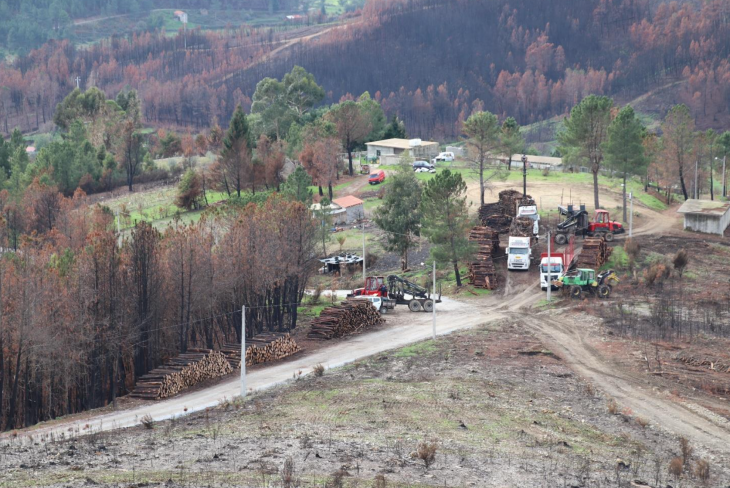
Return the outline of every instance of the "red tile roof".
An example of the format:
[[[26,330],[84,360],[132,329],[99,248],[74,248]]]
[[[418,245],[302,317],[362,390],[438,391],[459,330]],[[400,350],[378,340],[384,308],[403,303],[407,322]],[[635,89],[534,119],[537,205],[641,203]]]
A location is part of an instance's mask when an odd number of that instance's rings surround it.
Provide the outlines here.
[[[364,203],[361,199],[350,195],[350,196],[343,197],[338,199],[334,199],[333,202],[343,208],[348,208],[353,206],[360,205]]]

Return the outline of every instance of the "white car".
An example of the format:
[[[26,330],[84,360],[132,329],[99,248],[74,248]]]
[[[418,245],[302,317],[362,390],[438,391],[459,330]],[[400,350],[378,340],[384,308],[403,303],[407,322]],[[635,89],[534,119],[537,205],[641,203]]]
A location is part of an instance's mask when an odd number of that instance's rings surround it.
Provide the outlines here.
[[[455,159],[454,154],[453,152],[443,152],[438,155],[438,156],[434,158],[434,162],[438,162],[440,161],[447,162],[451,162]]]

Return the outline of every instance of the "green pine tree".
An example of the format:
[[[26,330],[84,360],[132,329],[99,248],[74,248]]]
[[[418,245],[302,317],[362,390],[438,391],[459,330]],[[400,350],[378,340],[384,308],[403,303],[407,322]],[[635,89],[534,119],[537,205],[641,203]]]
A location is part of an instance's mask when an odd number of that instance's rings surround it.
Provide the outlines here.
[[[648,162],[645,157],[643,141],[645,133],[645,128],[636,116],[632,107],[628,105],[622,109],[608,127],[608,136],[603,148],[606,156],[606,161],[609,167],[620,172],[623,179],[623,221],[627,223],[626,184],[628,175],[645,175]]]
[[[392,176],[384,196],[382,205],[376,210],[374,218],[375,223],[386,232],[386,240],[385,249],[391,252],[397,252],[401,257],[401,269],[406,270],[408,266],[408,252],[417,242],[420,234],[421,220],[420,205],[422,188],[412,169],[411,165],[406,162],[396,174]]]
[[[301,202],[308,207],[311,205],[313,197],[313,192],[310,187],[312,186],[312,178],[306,171],[303,166],[297,166],[294,171],[287,178],[282,187],[282,193],[297,201]]]
[[[455,273],[457,286],[462,286],[459,268],[459,262],[469,259],[473,252],[473,247],[468,239],[467,232],[472,223],[468,214],[469,206],[466,195],[467,187],[460,173],[453,173],[449,170],[445,170],[427,182],[422,194],[420,207],[422,216],[422,234],[428,238],[432,245],[431,250],[431,257],[438,262],[451,262]]]

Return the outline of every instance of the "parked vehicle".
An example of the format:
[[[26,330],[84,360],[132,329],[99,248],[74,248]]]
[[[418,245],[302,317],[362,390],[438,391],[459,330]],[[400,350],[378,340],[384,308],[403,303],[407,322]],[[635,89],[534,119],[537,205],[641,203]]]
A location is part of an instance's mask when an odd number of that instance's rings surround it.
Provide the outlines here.
[[[410,281],[395,275],[391,275],[387,277],[387,286],[386,283],[386,278],[381,276],[375,276],[367,277],[364,288],[355,289],[348,297],[353,297],[374,298],[379,297],[383,299],[382,305],[387,308],[394,308],[394,304],[403,304],[407,305],[410,311],[415,312],[421,311],[428,312],[432,312],[434,303],[441,303],[441,299],[440,284],[437,291],[430,290]]]
[[[534,221],[533,228],[533,235],[538,237],[539,233],[539,228],[540,216],[536,205],[526,205],[522,206],[518,206],[517,213],[517,217],[526,217],[530,218]]]
[[[435,157],[433,161],[436,162],[442,161],[445,162],[450,162],[454,161],[455,157],[453,152],[442,152],[437,156]]]
[[[435,169],[434,165],[426,161],[420,160],[419,161],[415,161],[412,165],[414,171],[419,172],[419,170],[423,170],[425,169],[427,171],[434,170],[435,173]]]
[[[547,290],[547,286],[550,285],[553,290],[557,287],[553,283],[561,278],[571,267],[575,258],[574,249],[574,238],[571,237],[567,247],[562,251],[558,252],[544,253],[541,254],[540,269],[540,284],[542,290]]]
[[[358,299],[370,301],[381,315],[387,313],[388,310],[392,310],[395,308],[396,300],[392,300],[387,298],[376,296],[362,296],[356,298]]]
[[[607,270],[596,275],[595,270],[582,268],[571,272],[560,278],[556,284],[567,289],[573,298],[580,299],[585,292],[600,298],[609,298],[613,287],[620,282],[614,270]]]
[[[511,237],[510,235],[506,252],[508,259],[507,266],[508,270],[529,270],[530,263],[532,256],[531,241],[530,237]]]
[[[579,209],[575,209],[571,204],[567,207],[558,206],[559,213],[564,216],[565,220],[557,225],[557,230],[554,239],[556,244],[560,245],[565,244],[571,234],[604,237],[606,241],[613,241],[615,234],[625,233],[622,223],[610,220],[610,216],[608,210],[596,209],[593,221],[590,221],[588,213],[583,204]]]
[[[369,182],[369,184],[373,185],[381,183],[385,180],[385,174],[383,170],[379,170],[379,171],[370,174],[368,182]]]

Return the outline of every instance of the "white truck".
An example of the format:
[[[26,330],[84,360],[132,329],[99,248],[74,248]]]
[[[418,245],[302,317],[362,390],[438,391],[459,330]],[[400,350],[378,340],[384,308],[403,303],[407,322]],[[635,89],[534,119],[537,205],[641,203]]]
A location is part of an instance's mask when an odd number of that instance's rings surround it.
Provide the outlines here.
[[[539,233],[539,228],[540,216],[536,205],[527,205],[523,206],[519,206],[517,210],[517,217],[527,217],[533,219],[533,234],[536,238]]]
[[[574,247],[574,237],[571,237],[566,247],[561,251],[551,251],[550,254],[546,253],[541,253],[540,270],[540,285],[542,290],[547,290],[547,286],[551,286],[551,290],[556,288],[551,284],[568,271],[573,264],[575,258]]]
[[[454,153],[452,152],[442,152],[432,160],[435,163],[440,161],[447,162],[453,162],[455,158]]]
[[[532,257],[531,240],[529,237],[511,237],[510,235],[506,252],[508,259],[507,266],[508,270],[529,270],[531,258]]]

